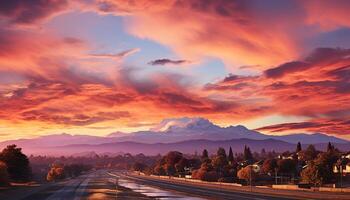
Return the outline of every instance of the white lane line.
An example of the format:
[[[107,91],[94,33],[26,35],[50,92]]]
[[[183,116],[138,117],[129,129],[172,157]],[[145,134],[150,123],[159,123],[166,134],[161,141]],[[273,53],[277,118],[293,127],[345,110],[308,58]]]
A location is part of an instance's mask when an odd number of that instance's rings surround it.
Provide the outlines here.
[[[75,196],[74,200],[81,200],[85,192],[85,190],[91,179],[91,175],[89,175],[78,187],[76,190]]]
[[[67,195],[68,194],[73,191],[74,191],[75,188],[79,185],[80,181],[81,180],[73,180],[75,181],[71,181],[65,184],[69,184],[65,186],[61,189],[57,191],[46,199],[47,200],[61,200],[66,199]]]

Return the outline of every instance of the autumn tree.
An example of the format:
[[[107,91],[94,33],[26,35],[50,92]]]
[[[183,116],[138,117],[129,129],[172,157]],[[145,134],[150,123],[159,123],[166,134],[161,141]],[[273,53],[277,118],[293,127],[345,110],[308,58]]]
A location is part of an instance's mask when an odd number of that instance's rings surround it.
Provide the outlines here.
[[[333,150],[328,151],[320,154],[315,160],[309,162],[307,168],[302,171],[301,176],[303,181],[306,182],[316,185],[321,185],[325,183],[330,183],[334,177],[333,168],[333,167],[337,162],[340,157],[339,153],[333,149]]]
[[[27,181],[31,179],[32,175],[32,174],[30,166],[29,161],[26,155],[22,153],[22,149],[17,147],[16,145],[10,145],[5,148],[5,150],[4,148],[0,154],[0,160],[4,162],[6,164],[8,173],[9,173],[10,179],[11,179],[15,181]]]
[[[247,182],[251,180],[255,180],[256,179],[258,174],[254,171],[252,166],[250,165],[248,166],[247,166],[238,171],[237,175],[239,179],[243,179],[247,181]]]
[[[55,181],[64,179],[65,177],[64,167],[61,165],[57,164],[53,164],[47,175],[47,181]]]
[[[266,159],[263,164],[262,169],[263,172],[265,173],[269,173],[271,174],[275,172],[278,166],[277,164],[277,160],[275,159]]]
[[[314,161],[310,161],[308,164],[307,168],[304,169],[301,173],[301,177],[302,181],[308,183],[312,184],[316,186],[320,186],[324,183],[328,176],[329,171],[327,169],[322,163],[319,163]]]

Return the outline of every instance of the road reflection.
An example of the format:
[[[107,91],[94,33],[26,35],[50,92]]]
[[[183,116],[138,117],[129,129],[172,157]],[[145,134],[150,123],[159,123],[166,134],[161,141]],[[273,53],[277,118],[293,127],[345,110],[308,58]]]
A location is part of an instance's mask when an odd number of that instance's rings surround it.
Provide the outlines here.
[[[134,191],[135,192],[140,193],[149,197],[162,200],[171,200],[175,199],[188,200],[204,200],[203,198],[186,196],[180,193],[178,193],[174,191],[167,191],[154,187],[137,183],[131,180],[120,178],[118,178],[118,185],[128,188]]]

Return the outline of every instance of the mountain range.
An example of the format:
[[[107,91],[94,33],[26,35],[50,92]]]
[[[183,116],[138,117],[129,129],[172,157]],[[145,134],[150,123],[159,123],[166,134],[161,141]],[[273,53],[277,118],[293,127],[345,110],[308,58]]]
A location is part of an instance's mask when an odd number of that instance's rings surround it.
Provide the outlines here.
[[[140,131],[131,133],[115,132],[103,137],[99,136],[60,134],[48,135],[30,139],[25,139],[11,140],[0,142],[0,148],[4,148],[6,145],[15,144],[23,148],[24,152],[28,154],[63,155],[93,155],[94,153],[105,154],[136,153],[153,154],[164,153],[171,150],[178,150],[187,153],[199,152],[204,148],[211,150],[217,149],[219,146],[226,147],[232,146],[233,150],[237,152],[242,151],[244,145],[250,146],[252,150],[259,151],[263,148],[267,150],[283,151],[288,150],[294,150],[296,143],[300,141],[304,144],[313,144],[321,149],[325,147],[326,143],[331,142],[337,147],[346,150],[350,150],[350,142],[346,140],[320,133],[308,134],[302,133],[279,136],[267,135],[247,128],[241,125],[235,126],[221,127],[203,118],[177,118],[173,119],[166,119],[161,122],[148,131]]]

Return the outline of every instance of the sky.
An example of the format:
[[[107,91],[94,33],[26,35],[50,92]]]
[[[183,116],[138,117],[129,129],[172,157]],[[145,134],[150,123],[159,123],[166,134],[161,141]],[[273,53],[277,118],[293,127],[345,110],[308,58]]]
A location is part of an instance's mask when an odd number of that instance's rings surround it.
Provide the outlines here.
[[[350,1],[344,0],[322,1],[316,0],[125,0],[13,0],[0,3],[0,140],[28,138],[57,133],[83,134],[103,136],[116,131],[130,132],[150,129],[165,118],[190,117],[204,117],[221,126],[241,124],[267,134],[312,133],[319,132],[350,140],[350,19],[348,15]]]

